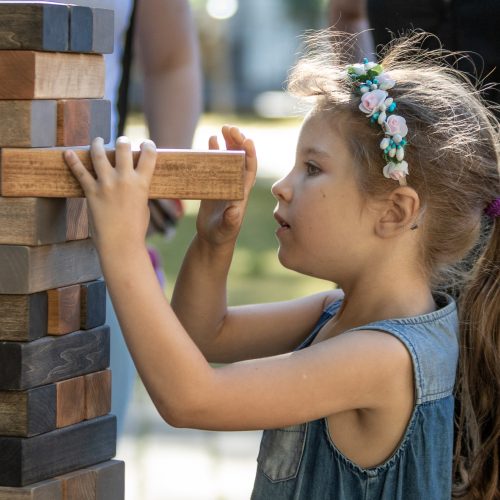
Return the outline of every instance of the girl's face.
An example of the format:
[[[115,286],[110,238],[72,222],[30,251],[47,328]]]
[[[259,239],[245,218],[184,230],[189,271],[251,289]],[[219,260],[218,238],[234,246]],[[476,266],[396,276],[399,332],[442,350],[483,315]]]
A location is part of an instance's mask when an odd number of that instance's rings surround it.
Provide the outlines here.
[[[295,165],[288,175],[273,185],[272,192],[278,203],[275,212],[275,217],[280,225],[277,231],[277,237],[280,243],[278,255],[281,263],[286,267],[308,275],[339,282],[348,277],[352,276],[352,272],[361,271],[368,255],[369,238],[373,234],[360,192],[356,184],[352,157],[343,139],[332,125],[327,113],[322,111],[309,113],[303,123],[297,146]]]

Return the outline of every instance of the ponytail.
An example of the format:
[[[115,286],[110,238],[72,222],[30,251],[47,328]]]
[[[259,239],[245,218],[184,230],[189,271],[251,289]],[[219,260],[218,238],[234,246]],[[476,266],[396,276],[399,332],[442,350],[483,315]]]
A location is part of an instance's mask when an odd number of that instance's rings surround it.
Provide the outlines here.
[[[491,500],[500,498],[500,481],[499,477],[500,465],[500,218],[496,217],[493,221],[487,245],[473,269],[469,283],[461,294],[459,302],[460,327],[460,357],[457,382],[457,433],[455,442],[454,475],[456,482],[454,489],[454,497],[482,500]]]

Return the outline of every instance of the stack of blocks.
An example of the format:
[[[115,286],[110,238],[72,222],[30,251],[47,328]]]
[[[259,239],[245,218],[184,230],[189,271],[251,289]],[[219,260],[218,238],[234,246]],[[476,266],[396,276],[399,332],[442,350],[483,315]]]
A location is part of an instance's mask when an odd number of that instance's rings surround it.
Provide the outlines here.
[[[30,499],[35,500],[120,500],[124,498],[124,463],[113,459],[116,446],[116,420],[109,414],[111,399],[111,373],[109,369],[109,330],[105,323],[105,284],[101,277],[97,254],[89,237],[87,210],[85,199],[19,197],[9,198],[1,196],[0,201],[0,500]],[[88,145],[95,136],[102,136],[108,143],[110,134],[110,102],[103,99],[105,76],[103,54],[113,52],[113,11],[39,2],[0,3],[0,144],[2,150],[2,167],[8,163],[3,154],[7,151],[21,160],[29,150],[19,148],[50,148]],[[38,149],[40,156],[48,149]]]

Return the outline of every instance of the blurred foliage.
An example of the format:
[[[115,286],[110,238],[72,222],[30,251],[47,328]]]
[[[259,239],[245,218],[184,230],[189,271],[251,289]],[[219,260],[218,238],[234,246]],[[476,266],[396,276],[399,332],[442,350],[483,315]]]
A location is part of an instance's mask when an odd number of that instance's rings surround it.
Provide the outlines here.
[[[290,16],[304,26],[308,28],[316,28],[320,26],[324,17],[325,10],[329,0],[282,0],[287,6]]]

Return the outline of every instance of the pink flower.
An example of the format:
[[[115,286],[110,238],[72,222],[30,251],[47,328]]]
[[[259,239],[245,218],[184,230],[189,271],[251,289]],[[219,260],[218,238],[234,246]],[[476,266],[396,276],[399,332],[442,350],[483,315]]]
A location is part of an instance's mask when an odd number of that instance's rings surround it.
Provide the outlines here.
[[[386,91],[378,89],[371,91],[366,93],[361,96],[361,102],[359,105],[359,109],[369,117],[373,115],[373,113],[377,111],[380,105],[383,104],[388,95]]]
[[[405,178],[408,173],[408,164],[406,161],[402,161],[398,163],[393,162],[389,162],[383,169],[383,173],[386,178],[390,178],[398,181]]]
[[[382,73],[377,76],[378,85],[380,89],[384,90],[388,90],[394,87],[394,86],[396,82],[387,74],[389,73]]]
[[[402,117],[397,115],[390,115],[384,123],[384,127],[386,134],[393,136],[393,135],[397,134],[401,136],[402,138],[406,136],[408,132],[408,128],[406,124],[406,120]]]

